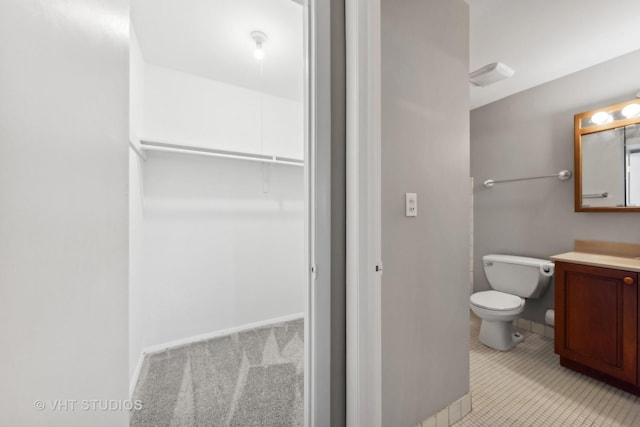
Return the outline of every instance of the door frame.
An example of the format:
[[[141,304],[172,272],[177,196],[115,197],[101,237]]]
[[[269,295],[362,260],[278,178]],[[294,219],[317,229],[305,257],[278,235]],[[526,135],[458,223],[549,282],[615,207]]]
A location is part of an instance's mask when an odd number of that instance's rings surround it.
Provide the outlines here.
[[[346,62],[346,362],[346,426],[380,427],[382,423],[381,338],[381,282],[382,270],[381,247],[381,39],[380,0],[345,0]],[[332,228],[332,203],[336,202],[331,185],[336,166],[332,166],[332,104],[331,5],[330,1],[306,0],[305,8],[305,57],[308,62],[305,87],[305,104],[310,108],[305,116],[306,124],[305,153],[307,158],[305,178],[307,212],[309,282],[305,347],[305,378],[305,426],[331,426],[331,413],[338,408],[331,408],[332,376],[332,340],[331,307],[337,296],[332,296],[332,238],[336,237]]]
[[[381,279],[382,275],[381,242],[381,17],[380,0],[346,0],[347,80],[347,426],[379,427],[382,423]]]
[[[304,415],[306,427],[330,426],[331,412],[331,239],[332,235],[331,220],[331,77],[331,45],[330,41],[331,21],[330,1],[304,0],[304,18],[305,83],[304,87],[305,119],[305,208],[306,251],[308,286],[305,324]]]

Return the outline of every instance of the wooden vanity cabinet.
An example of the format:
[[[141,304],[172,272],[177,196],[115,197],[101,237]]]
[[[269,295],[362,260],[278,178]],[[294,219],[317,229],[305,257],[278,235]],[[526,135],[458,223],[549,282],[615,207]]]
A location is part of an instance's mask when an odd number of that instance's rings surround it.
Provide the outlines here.
[[[629,271],[555,261],[555,351],[560,357],[561,365],[597,378],[636,394],[640,391],[638,379],[638,273]]]

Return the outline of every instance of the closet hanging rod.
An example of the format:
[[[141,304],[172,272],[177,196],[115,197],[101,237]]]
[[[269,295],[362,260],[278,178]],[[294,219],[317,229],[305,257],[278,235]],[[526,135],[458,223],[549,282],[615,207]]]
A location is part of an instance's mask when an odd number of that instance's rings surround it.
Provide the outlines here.
[[[556,174],[550,175],[531,177],[498,180],[490,179],[485,180],[483,183],[484,187],[490,188],[494,186],[494,184],[501,183],[529,180],[555,177],[563,181],[570,179],[572,175],[572,171],[568,170],[562,170]]]
[[[293,159],[284,157],[263,155],[220,150],[202,147],[191,146],[145,140],[141,140],[140,145],[143,150],[168,152],[186,154],[200,155],[214,157],[242,160],[264,163],[297,166],[304,166],[304,160]]]

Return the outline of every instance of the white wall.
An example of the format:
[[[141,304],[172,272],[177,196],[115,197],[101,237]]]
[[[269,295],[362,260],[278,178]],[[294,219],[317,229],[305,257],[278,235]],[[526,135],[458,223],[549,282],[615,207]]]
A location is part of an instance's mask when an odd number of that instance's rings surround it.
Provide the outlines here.
[[[132,25],[130,29],[129,71],[129,132],[131,141],[139,142],[139,134],[143,131],[142,127],[144,123],[145,105],[145,74],[146,66],[135,30]]]
[[[127,128],[128,0],[0,1],[0,183],[0,377],[0,426],[127,426],[127,411],[114,411],[52,410],[49,400],[122,399],[128,398],[127,361],[128,308],[127,277]],[[38,412],[33,404],[37,400],[45,401],[46,409]]]
[[[143,348],[183,338],[286,315],[304,312],[305,291],[303,197],[302,167],[276,165],[270,167],[269,193],[263,193],[262,165],[253,162],[152,152],[144,166],[144,196],[143,253],[140,282],[132,295],[132,336],[138,337]]]
[[[143,349],[140,333],[132,333],[139,330],[139,322],[140,316],[135,315],[139,309],[136,303],[140,298],[139,293],[142,289],[142,277],[141,273],[143,248],[144,198],[142,180],[142,170],[144,162],[131,147],[129,153],[129,288],[130,296],[129,317],[130,321],[129,332],[129,376],[132,377]],[[132,27],[130,32],[129,115],[129,133],[131,141],[136,145],[139,141],[138,136],[143,119],[144,109],[144,63],[135,31]]]
[[[468,5],[462,0],[412,0],[408,1],[382,0],[382,254],[384,269],[382,277],[382,417],[384,426],[414,426],[469,392],[469,255],[470,219],[469,162]],[[416,192],[418,196],[418,217],[405,218],[404,192]]]
[[[140,327],[139,302],[145,296],[140,294],[144,289],[143,285],[142,267],[144,248],[143,238],[144,224],[144,207],[142,173],[143,162],[132,148],[129,153],[129,271],[129,318],[130,322],[129,329],[129,375],[131,379],[144,347],[141,334],[139,333]]]
[[[143,350],[148,347],[255,322],[305,312],[305,299],[303,169],[295,166],[265,165],[253,162],[186,155],[150,152],[146,163],[131,155],[131,329],[130,370],[131,375]],[[132,50],[132,106],[142,106],[142,114],[132,114],[133,132],[144,138],[177,143],[185,143],[234,151],[259,152],[259,127],[260,94],[251,91],[145,63],[133,39]],[[302,158],[302,105],[291,101],[265,96],[265,143],[281,135],[279,148],[269,145],[281,156]]]
[[[144,121],[142,125],[141,136],[151,139],[166,140],[224,150],[263,154],[302,159],[303,143],[303,103],[253,91],[147,63],[144,71],[145,98]],[[261,119],[263,124],[263,131],[261,135]]]

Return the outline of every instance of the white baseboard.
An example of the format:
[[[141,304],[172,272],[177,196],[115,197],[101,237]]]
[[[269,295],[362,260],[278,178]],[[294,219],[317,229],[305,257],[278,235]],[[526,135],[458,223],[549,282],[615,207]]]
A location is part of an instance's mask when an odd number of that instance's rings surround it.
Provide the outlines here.
[[[140,375],[145,357],[151,355],[178,348],[200,341],[204,341],[229,335],[247,330],[253,329],[305,318],[304,313],[296,313],[294,314],[278,317],[256,322],[237,326],[225,329],[180,339],[144,348],[140,356],[132,377],[129,390],[130,396],[132,395]]]

